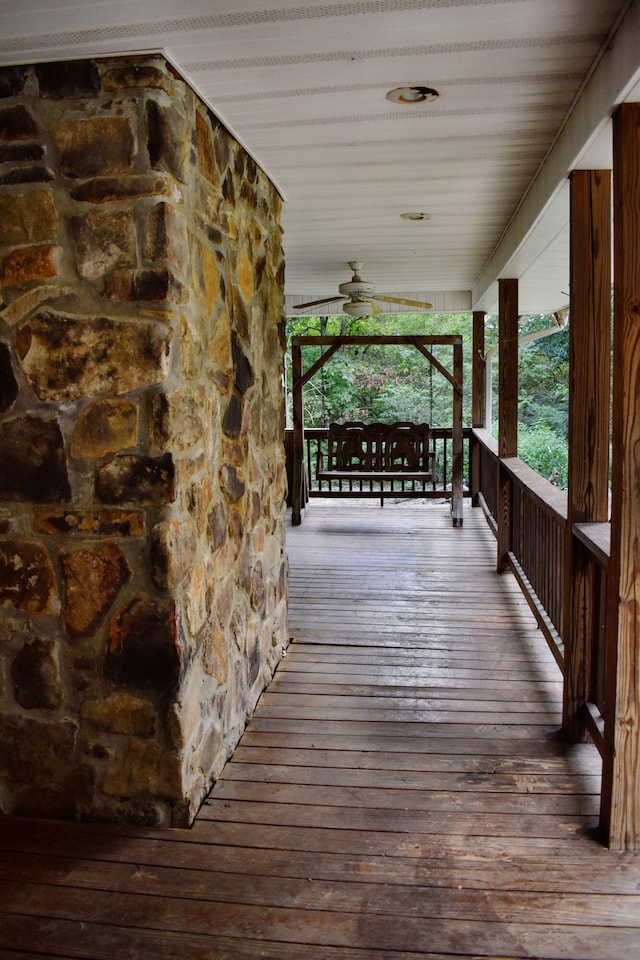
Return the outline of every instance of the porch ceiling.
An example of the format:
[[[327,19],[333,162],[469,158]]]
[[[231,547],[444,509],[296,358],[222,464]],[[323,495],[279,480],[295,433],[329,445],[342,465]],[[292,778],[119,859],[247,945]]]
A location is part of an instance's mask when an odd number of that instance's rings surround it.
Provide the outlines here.
[[[309,0],[70,0],[0,2],[0,63],[162,50],[267,171],[284,195],[287,305],[336,293],[338,283],[349,278],[346,260],[365,261],[364,277],[376,284],[376,291],[432,300],[436,309],[496,309],[498,276],[520,277],[521,312],[551,311],[568,303],[568,172],[576,166],[610,166],[610,117],[617,103],[633,95],[640,71],[640,0],[368,0],[322,3]],[[406,85],[433,86],[441,95],[433,102],[400,105],[384,98],[389,89]],[[431,219],[415,222],[400,219],[401,212],[429,212]]]

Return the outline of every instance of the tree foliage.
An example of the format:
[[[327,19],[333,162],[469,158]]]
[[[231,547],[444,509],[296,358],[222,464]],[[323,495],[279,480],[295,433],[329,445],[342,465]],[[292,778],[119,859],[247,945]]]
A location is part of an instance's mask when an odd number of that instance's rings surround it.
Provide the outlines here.
[[[368,345],[363,347],[343,346],[320,370],[305,387],[305,426],[325,426],[331,421],[361,420],[366,422],[404,420],[429,423],[438,427],[450,427],[452,420],[452,387],[413,346]],[[519,355],[519,456],[544,476],[549,476],[554,467],[559,471],[558,485],[566,486],[568,406],[568,333],[566,329],[520,347]],[[384,315],[375,318],[355,319],[344,317],[293,317],[288,320],[287,390],[289,423],[291,419],[290,341],[292,337],[318,334],[383,335],[417,334],[424,335],[462,334],[464,391],[463,423],[471,425],[471,402],[472,319],[469,314]],[[521,334],[549,327],[553,324],[547,315],[527,318],[521,326]],[[452,370],[452,347],[445,345],[434,345],[431,352],[447,369]],[[496,317],[488,317],[485,326],[485,350],[496,344],[498,335]],[[308,369],[320,356],[321,348],[304,346],[303,351],[304,368]],[[497,420],[497,399],[494,404],[494,425]]]

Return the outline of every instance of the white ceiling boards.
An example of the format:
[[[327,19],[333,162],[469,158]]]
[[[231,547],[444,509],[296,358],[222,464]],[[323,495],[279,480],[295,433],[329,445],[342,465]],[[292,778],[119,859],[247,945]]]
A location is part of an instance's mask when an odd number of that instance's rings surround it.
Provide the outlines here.
[[[111,0],[12,0],[0,3],[0,62],[4,64],[162,49],[276,182],[285,199],[286,293],[298,303],[333,294],[348,272],[347,261],[359,260],[378,291],[443,304],[495,310],[498,276],[521,277],[521,312],[551,311],[567,304],[568,268],[566,177],[598,139],[617,103],[634,89],[640,63],[640,0],[379,0],[322,3],[309,0]],[[386,98],[389,91],[404,86],[433,88],[440,96],[398,103]],[[429,213],[425,220],[402,219],[405,212]]]

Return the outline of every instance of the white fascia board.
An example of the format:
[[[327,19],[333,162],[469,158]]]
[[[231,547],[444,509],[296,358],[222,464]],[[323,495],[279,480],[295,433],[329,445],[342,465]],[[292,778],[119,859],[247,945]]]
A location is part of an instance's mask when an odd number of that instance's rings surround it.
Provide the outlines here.
[[[496,301],[496,283],[501,278],[517,278],[525,272],[548,241],[550,233],[559,229],[563,215],[568,223],[566,199],[556,211],[554,207],[571,170],[580,165],[580,160],[607,124],[616,108],[634,90],[640,79],[640,0],[631,0],[615,33],[546,159],[537,174],[497,247],[479,278],[472,292],[473,309],[489,311]],[[539,226],[544,226],[545,216],[551,217],[552,226],[544,228],[539,242],[532,234]]]

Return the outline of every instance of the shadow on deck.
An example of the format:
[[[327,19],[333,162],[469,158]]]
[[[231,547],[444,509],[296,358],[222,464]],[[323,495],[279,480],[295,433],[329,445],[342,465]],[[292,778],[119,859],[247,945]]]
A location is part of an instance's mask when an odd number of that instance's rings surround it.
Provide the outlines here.
[[[448,506],[333,503],[314,503],[302,527],[288,529],[291,570],[290,632],[293,642],[234,755],[190,831],[111,828],[7,819],[0,833],[1,880],[0,957],[80,957],[86,960],[187,957],[211,960],[408,960],[415,957],[570,958],[577,960],[615,960],[640,954],[640,855],[608,853],[592,836],[598,819],[599,759],[591,745],[565,746],[559,736],[562,697],[559,671],[512,576],[495,574],[495,542],[480,512],[466,507],[463,528],[452,529]]]

